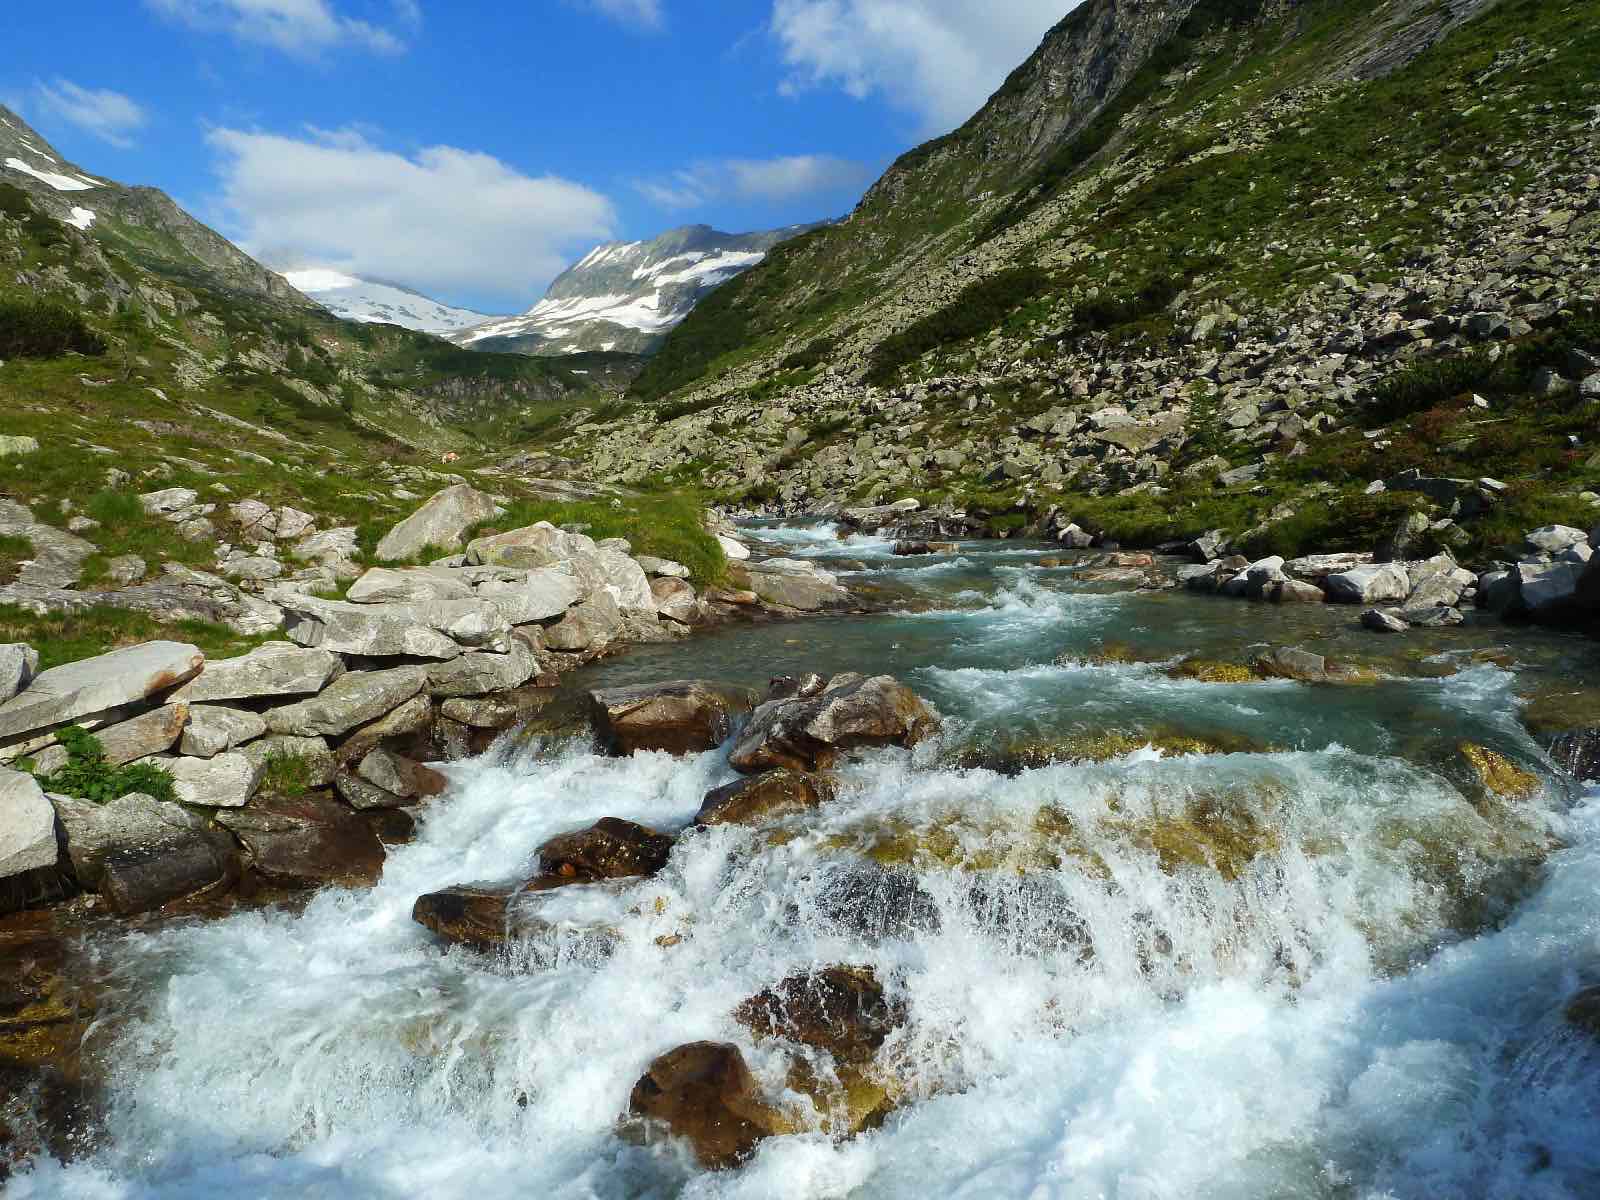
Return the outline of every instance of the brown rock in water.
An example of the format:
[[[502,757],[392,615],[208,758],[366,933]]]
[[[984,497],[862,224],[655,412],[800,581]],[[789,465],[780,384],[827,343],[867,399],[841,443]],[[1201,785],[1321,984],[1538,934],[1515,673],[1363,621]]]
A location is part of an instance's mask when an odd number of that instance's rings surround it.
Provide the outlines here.
[[[760,1098],[757,1086],[738,1048],[726,1043],[698,1042],[680,1046],[654,1060],[630,1093],[629,1117],[648,1128],[656,1124],[672,1135],[687,1140],[701,1164],[710,1169],[729,1169],[747,1160],[763,1138],[790,1131],[793,1125]]]
[[[872,1059],[889,1035],[906,1021],[905,1005],[889,1000],[872,970],[864,967],[832,966],[816,973],[793,976],[743,1002],[735,1012],[735,1019],[762,1038],[782,1038],[829,1052],[839,1064],[862,1065]]]
[[[675,754],[696,753],[716,749],[732,732],[735,719],[751,711],[756,697],[749,689],[702,680],[688,680],[659,684],[599,690],[589,693],[595,722],[601,738],[613,752],[624,755],[640,750],[657,750]]]
[[[856,748],[876,746],[913,746],[938,730],[939,715],[909,689],[888,675],[868,678],[853,673],[833,677],[819,695],[769,701],[758,708],[730,755],[730,763],[739,771],[752,774],[777,767],[813,771],[831,766],[841,754]]]
[[[101,862],[97,887],[114,912],[122,916],[151,911],[175,900],[228,890],[240,879],[241,868],[239,852],[229,837],[206,831],[175,832],[171,840],[134,847],[124,847],[107,854]]]
[[[674,843],[673,837],[635,823],[615,818],[603,818],[592,827],[553,838],[539,849],[540,870],[545,876],[568,880],[593,881],[654,875],[665,865]]]
[[[463,885],[419,897],[413,907],[412,919],[448,941],[483,950],[490,950],[504,944],[508,932],[507,910],[516,888],[492,888]]]
[[[217,819],[243,842],[256,872],[269,880],[292,886],[370,886],[381,876],[385,857],[384,846],[368,821],[350,808],[324,796],[309,794],[289,797],[263,797],[245,808],[218,812]]]
[[[833,797],[833,787],[821,776],[799,771],[780,769],[737,781],[708,792],[695,819],[697,825],[755,824],[773,818],[818,807]]]

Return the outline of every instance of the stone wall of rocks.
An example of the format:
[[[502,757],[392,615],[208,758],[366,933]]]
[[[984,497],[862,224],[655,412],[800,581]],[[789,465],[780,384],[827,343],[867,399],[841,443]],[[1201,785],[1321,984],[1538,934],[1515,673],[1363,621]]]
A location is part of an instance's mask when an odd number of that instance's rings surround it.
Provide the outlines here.
[[[55,871],[100,894],[118,912],[134,912],[234,884],[246,867],[267,881],[291,885],[370,881],[381,869],[384,842],[409,835],[408,808],[443,790],[445,779],[425,763],[479,752],[498,734],[547,704],[562,674],[626,644],[674,640],[703,625],[744,613],[789,614],[845,607],[851,599],[831,576],[797,560],[750,561],[750,550],[729,533],[719,534],[734,562],[728,587],[697,591],[682,564],[633,553],[623,539],[600,541],[544,523],[463,541],[465,531],[494,515],[489,498],[454,486],[434,496],[383,540],[389,557],[413,557],[428,547],[460,547],[429,565],[357,568],[342,600],[314,595],[320,573],[266,584],[249,596],[262,625],[285,635],[238,657],[209,662],[195,645],[153,641],[41,672],[34,647],[0,645],[0,880],[42,880]],[[73,725],[93,732],[111,766],[152,763],[173,775],[177,804],[133,794],[103,805],[46,793],[39,783],[70,762],[59,734]],[[259,520],[283,528],[284,513],[267,510]]]

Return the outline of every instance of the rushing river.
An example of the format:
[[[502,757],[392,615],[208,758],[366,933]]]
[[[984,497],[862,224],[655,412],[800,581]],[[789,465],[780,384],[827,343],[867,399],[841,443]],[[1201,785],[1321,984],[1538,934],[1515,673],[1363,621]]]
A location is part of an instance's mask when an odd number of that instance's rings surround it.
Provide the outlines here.
[[[1594,643],[1478,625],[1400,644],[1351,630],[1350,610],[1279,608],[1169,594],[1120,593],[1036,563],[1048,550],[997,542],[930,559],[892,560],[887,544],[818,527],[757,530],[772,552],[838,561],[898,612],[735,628],[673,646],[643,648],[585,673],[584,686],[696,676],[751,683],[810,670],[892,672],[941,709],[947,732],[914,752],[876,751],[843,767],[836,801],[772,829],[718,828],[685,834],[664,873],[621,890],[566,888],[555,903],[574,928],[601,921],[623,933],[609,958],[574,950],[535,970],[439,946],[409,915],[417,895],[461,882],[526,878],[542,841],[610,815],[681,831],[709,788],[733,778],[724,753],[606,759],[581,742],[518,743],[450,769],[454,788],[422,814],[415,843],[395,849],[372,891],[325,891],[297,911],[254,911],[104,940],[95,949],[123,1016],[107,1033],[110,1138],[86,1160],[42,1164],[10,1181],[11,1197],[525,1200],[536,1197],[1269,1198],[1600,1197],[1600,1048],[1562,1023],[1563,1001],[1600,977],[1600,797],[1564,783],[1518,720],[1519,693],[1600,677]],[[690,1040],[737,1042],[763,1084],[782,1090],[779,1052],[733,1021],[736,1004],[781,978],[836,963],[871,965],[910,1016],[880,1052],[904,1099],[882,1128],[837,1143],[821,1133],[769,1139],[743,1170],[703,1174],[672,1144],[633,1145],[615,1133],[631,1089],[653,1057]],[[1233,657],[1257,641],[1307,645],[1329,654],[1396,653],[1393,672],[1363,687],[1174,680],[1163,663],[1191,652]],[[1545,780],[1536,797],[1501,807],[1472,795],[1458,768],[1462,741],[1490,747]],[[1226,814],[1242,852],[1223,868],[1168,852],[1153,831],[1180,824],[1200,806]],[[1117,733],[1132,741],[1107,760],[989,769],[998,749]],[[1139,746],[1142,735],[1200,737],[1230,751],[1178,757]],[[900,882],[889,898],[860,891],[863,863]]]

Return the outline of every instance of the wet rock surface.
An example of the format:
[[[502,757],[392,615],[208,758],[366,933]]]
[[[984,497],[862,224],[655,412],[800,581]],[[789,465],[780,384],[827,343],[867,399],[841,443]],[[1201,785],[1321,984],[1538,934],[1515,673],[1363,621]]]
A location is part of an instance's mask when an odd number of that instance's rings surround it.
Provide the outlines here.
[[[735,722],[752,710],[755,698],[748,689],[705,681],[690,680],[628,688],[606,689],[589,693],[600,738],[613,752],[626,755],[639,751],[663,751],[675,754],[699,753],[715,749],[732,734]]]
[[[826,768],[851,749],[878,746],[914,746],[938,729],[939,717],[928,705],[902,684],[887,675],[869,679],[858,675],[835,676],[816,695],[770,700],[758,707],[730,754],[730,762],[739,771],[754,772],[781,767],[804,771]]]

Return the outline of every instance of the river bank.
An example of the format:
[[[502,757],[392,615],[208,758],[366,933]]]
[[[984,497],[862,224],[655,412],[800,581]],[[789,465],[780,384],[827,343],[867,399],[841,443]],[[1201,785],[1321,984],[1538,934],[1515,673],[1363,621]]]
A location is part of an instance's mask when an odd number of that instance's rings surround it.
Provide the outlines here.
[[[88,1043],[94,1089],[80,1101],[95,1138],[64,1138],[11,1184],[25,1195],[211,1195],[246,1185],[259,1194],[381,1195],[390,1186],[448,1194],[742,1194],[960,1195],[960,1186],[1070,1196],[1146,1183],[1210,1194],[1323,1194],[1332,1168],[1354,1180],[1352,1195],[1471,1195],[1485,1171],[1505,1182],[1496,1195],[1580,1195],[1598,1170],[1580,1133],[1596,1078],[1559,1014],[1598,968],[1593,807],[1545,751],[1558,728],[1582,727],[1600,677],[1594,642],[1568,633],[1511,627],[1469,611],[1462,626],[1376,640],[1336,605],[1251,605],[1102,579],[1045,543],[966,542],[934,555],[896,556],[893,541],[815,524],[746,530],[756,556],[814,562],[884,610],[875,617],[740,625],[594,662],[569,677],[569,694],[697,676],[763,690],[774,675],[892,673],[941,712],[942,733],[910,750],[868,750],[833,767],[829,802],[765,825],[694,829],[706,793],[735,779],[726,747],[687,756],[602,756],[571,724],[438,769],[447,789],[414,808],[415,839],[390,849],[377,883],[216,914],[146,918],[128,930],[80,924],[67,943],[107,1002]],[[802,1103],[783,1081],[796,1045],[757,1037],[731,1014],[746,997],[834,964],[870,969],[901,1018],[872,1058],[895,1100],[878,1130],[835,1142],[822,1123],[763,1141],[742,1170],[706,1175],[671,1138],[634,1147],[613,1132],[647,1066],[674,1047],[706,1040],[737,1045],[769,1100]],[[539,936],[500,956],[446,948],[410,917],[418,897],[463,883],[523,878],[545,844],[609,816],[660,830],[675,844],[651,877],[557,892],[556,926],[618,930],[610,951],[525,970]],[[1346,684],[1263,677],[1248,666],[1267,647],[1297,647],[1360,672]],[[1440,1160],[1427,1147],[1472,1125],[1472,1090],[1487,1088],[1504,1115],[1464,1150]],[[1483,762],[1499,761],[1535,789],[1497,800]],[[1264,1107],[1287,1079],[1303,1080],[1289,1104]],[[977,1125],[990,1145],[953,1133]]]

